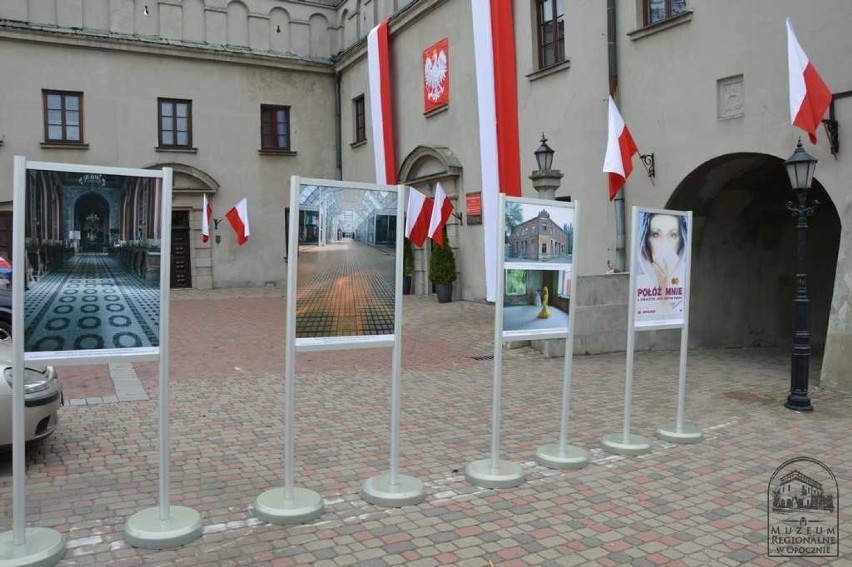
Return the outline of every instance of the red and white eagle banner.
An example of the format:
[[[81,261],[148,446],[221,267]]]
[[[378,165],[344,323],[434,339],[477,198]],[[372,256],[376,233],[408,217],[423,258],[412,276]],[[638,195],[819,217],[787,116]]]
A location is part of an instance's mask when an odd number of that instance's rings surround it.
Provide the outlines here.
[[[639,152],[630,132],[625,123],[614,101],[610,95],[608,111],[608,133],[606,153],[602,171],[608,173],[609,183],[609,199],[612,200],[625,183],[632,171],[632,157]]]
[[[367,38],[368,56],[368,69],[372,123],[374,153],[376,176],[376,183],[385,184],[392,184],[396,182],[392,116],[391,107],[391,89],[388,38],[388,21],[386,17],[382,22],[370,31]]]
[[[482,183],[482,199],[486,284],[486,300],[495,302],[498,270],[497,261],[497,246],[500,238],[498,212],[499,193],[504,193],[511,196],[521,196],[521,190],[515,48],[512,4],[512,0],[471,0],[474,38]]]
[[[791,124],[798,127],[807,132],[812,143],[817,141],[816,132],[826,111],[829,107],[832,97],[831,91],[818,73],[799,43],[795,35],[790,18],[787,18],[788,56],[790,107]]]
[[[405,236],[416,246],[420,248],[424,245],[429,233],[429,229],[432,213],[433,199],[426,197],[423,193],[409,186],[409,193],[407,205]]]
[[[435,242],[442,247],[444,246],[443,232],[449,218],[453,210],[453,206],[446,194],[441,184],[437,183],[429,228],[429,237]]]
[[[445,38],[423,51],[423,68],[424,112],[429,112],[445,106],[449,103],[450,82],[449,73],[449,56],[448,39]]]

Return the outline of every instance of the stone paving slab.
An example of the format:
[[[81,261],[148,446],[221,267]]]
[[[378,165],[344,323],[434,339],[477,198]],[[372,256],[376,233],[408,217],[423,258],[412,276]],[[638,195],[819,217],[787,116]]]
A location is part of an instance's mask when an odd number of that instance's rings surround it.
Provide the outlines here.
[[[237,295],[173,302],[171,395],[171,501],[198,509],[205,523],[204,536],[181,548],[158,551],[137,550],[124,543],[122,532],[127,517],[158,502],[157,405],[151,364],[134,365],[151,398],[140,402],[63,407],[58,432],[28,453],[28,522],[56,528],[70,539],[63,565],[567,565],[815,565],[852,563],[852,524],[850,518],[852,397],[833,391],[815,391],[813,414],[797,414],[783,408],[789,377],[789,357],[783,349],[691,350],[688,362],[687,416],[705,429],[706,441],[692,446],[652,441],[653,453],[640,457],[613,456],[600,450],[600,436],[622,428],[624,353],[574,358],[570,443],[589,449],[591,462],[583,471],[551,471],[532,462],[535,447],[558,439],[562,359],[546,359],[527,347],[504,352],[502,458],[522,464],[527,482],[514,489],[486,490],[469,485],[462,476],[466,463],[489,456],[492,362],[473,358],[491,352],[493,309],[483,304],[457,302],[438,306],[433,298],[405,297],[400,470],[424,480],[427,492],[424,504],[385,510],[361,501],[360,482],[388,468],[390,351],[307,353],[297,357],[296,484],[318,491],[327,503],[323,517],[309,525],[281,527],[255,520],[251,508],[258,493],[283,483],[283,359],[283,341],[271,330],[283,328],[283,299],[274,296],[245,298]],[[766,558],[766,487],[772,473],[785,459],[801,455],[814,456],[832,468],[840,486],[841,558],[789,561]],[[656,426],[674,419],[678,353],[652,352],[635,355],[634,432],[651,437]],[[0,531],[9,527],[11,479],[0,478]],[[235,313],[250,314],[248,322],[233,319]]]

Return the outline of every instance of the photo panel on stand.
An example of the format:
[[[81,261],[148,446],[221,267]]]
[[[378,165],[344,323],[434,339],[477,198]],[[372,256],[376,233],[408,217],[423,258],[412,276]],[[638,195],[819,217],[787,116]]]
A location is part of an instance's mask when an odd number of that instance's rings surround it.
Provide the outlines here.
[[[688,284],[686,280],[687,268],[690,256],[688,213],[679,211],[639,209],[634,220],[634,232],[633,269],[636,275],[634,293],[636,326],[673,325],[684,324],[684,300]]]
[[[315,343],[327,338],[335,342],[350,337],[353,341],[368,342],[373,338],[394,336],[395,288],[398,196],[396,191],[302,184],[299,188],[298,221],[298,262],[296,312],[296,344]]]
[[[507,339],[566,337],[569,327],[569,311],[573,258],[574,228],[575,211],[572,205],[532,199],[506,198],[504,209],[504,259],[503,336]]]
[[[25,351],[46,356],[50,352],[61,357],[73,350],[77,356],[107,357],[111,353],[156,352],[159,345],[160,308],[160,262],[162,183],[160,178],[35,169],[28,169],[26,180],[25,246],[26,254],[26,289],[24,299],[24,329]]]

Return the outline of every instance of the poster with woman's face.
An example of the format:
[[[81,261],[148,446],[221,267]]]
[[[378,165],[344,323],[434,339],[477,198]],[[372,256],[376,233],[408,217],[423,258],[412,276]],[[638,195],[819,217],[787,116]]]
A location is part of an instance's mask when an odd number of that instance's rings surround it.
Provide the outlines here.
[[[633,269],[636,275],[633,293],[635,301],[635,326],[647,326],[657,324],[682,324],[684,319],[684,301],[687,293],[690,241],[689,213],[678,211],[640,210],[635,213],[634,224],[635,231],[633,256],[634,262]]]
[[[47,353],[63,351],[85,351],[88,356],[107,356],[118,348],[124,354],[133,349],[147,351],[159,346],[160,318],[160,268],[162,212],[162,183],[160,179],[125,175],[28,169],[26,181],[25,244],[27,280],[24,298],[24,328],[21,332],[27,352]]]

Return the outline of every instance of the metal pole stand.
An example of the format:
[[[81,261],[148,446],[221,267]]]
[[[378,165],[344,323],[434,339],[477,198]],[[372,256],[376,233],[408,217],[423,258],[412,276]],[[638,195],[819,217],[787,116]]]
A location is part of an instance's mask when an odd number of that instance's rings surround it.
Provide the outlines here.
[[[400,507],[419,504],[425,497],[424,483],[415,477],[398,474],[400,427],[401,356],[402,342],[402,289],[403,231],[398,230],[396,237],[395,302],[394,319],[394,344],[392,354],[391,428],[390,435],[390,472],[369,478],[363,482],[361,493],[363,500],[374,505],[384,507]],[[406,188],[400,184],[397,189],[397,219],[404,219]]]
[[[162,189],[162,239],[160,281],[159,402],[159,426],[160,430],[159,447],[160,463],[159,506],[145,509],[131,516],[125,523],[125,539],[132,546],[145,549],[162,549],[181,546],[200,537],[203,529],[200,514],[192,508],[170,505],[169,482],[170,478],[169,409],[169,328],[170,314],[169,291],[170,287],[171,221],[173,169],[164,167]]]
[[[38,527],[30,527],[25,529],[24,542],[15,545],[13,531],[0,533],[0,567],[49,567],[58,563],[63,557],[65,553],[65,544],[63,536],[56,530]]]

